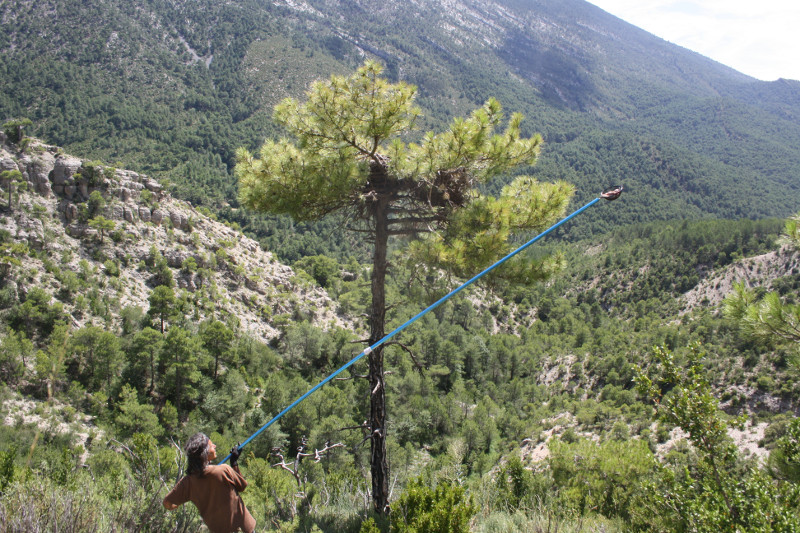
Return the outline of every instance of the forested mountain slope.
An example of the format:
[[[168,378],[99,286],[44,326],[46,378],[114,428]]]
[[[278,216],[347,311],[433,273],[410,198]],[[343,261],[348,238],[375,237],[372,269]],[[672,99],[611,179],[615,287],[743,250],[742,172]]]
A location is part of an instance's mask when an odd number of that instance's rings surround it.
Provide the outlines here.
[[[313,79],[350,73],[368,57],[384,62],[388,76],[418,85],[420,135],[496,96],[507,111],[524,113],[523,135],[541,131],[546,145],[533,175],[542,180],[564,179],[577,185],[579,206],[610,184],[625,185],[623,198],[576,219],[531,254],[561,253],[566,269],[544,285],[472,288],[412,325],[386,350],[387,440],[392,466],[394,516],[462,517],[473,531],[597,530],[616,531],[799,529],[800,395],[796,338],[749,334],[740,321],[723,315],[718,304],[738,278],[792,306],[800,283],[796,250],[775,244],[786,216],[797,211],[800,162],[800,81],[760,82],[643,32],[582,1],[454,0],[363,1],[11,0],[0,3],[0,119],[30,118],[26,132],[46,140],[20,139],[0,151],[3,196],[0,229],[0,522],[13,531],[64,529],[196,531],[201,525],[192,507],[168,514],[159,502],[184,465],[180,444],[196,431],[206,431],[223,451],[245,438],[363,347],[361,320],[368,308],[366,243],[343,232],[345,221],[333,218],[313,225],[251,214],[239,206],[232,169],[235,149],[281,135],[270,119],[272,106],[287,96],[300,96]],[[287,531],[403,531],[407,521],[369,522],[369,432],[363,433],[370,392],[358,364],[291,412],[247,447],[242,466],[250,485],[243,498],[262,526]],[[387,283],[387,331],[415,314],[439,292],[403,261],[403,242],[396,241]],[[655,411],[685,393],[697,409],[696,426]],[[329,443],[343,443],[319,461],[290,461],[297,451],[327,448]],[[711,447],[697,441],[704,429],[717,430]]]
[[[243,439],[359,351],[358,318],[368,306],[368,291],[359,265],[318,256],[296,262],[294,272],[257,248],[255,242],[164,192],[158,182],[140,174],[69,156],[59,149],[28,139],[0,151],[4,182],[0,240],[0,466],[0,518],[18,531],[52,527],[53,513],[79,532],[116,523],[120,529],[195,530],[200,524],[192,509],[168,515],[159,502],[183,464],[176,445],[196,430],[205,431],[224,449]],[[755,490],[751,475],[775,476],[765,491],[797,486],[781,454],[800,404],[795,344],[748,337],[716,305],[733,277],[773,291],[792,304],[800,284],[796,251],[775,246],[782,220],[682,221],[620,227],[605,236],[568,244],[542,243],[532,253],[563,253],[566,269],[544,285],[471,289],[413,324],[387,352],[388,430],[398,506],[407,505],[426,482],[467,490],[480,512],[472,522],[475,531],[491,531],[494,523],[515,523],[518,531],[531,530],[540,519],[578,528],[585,521],[610,531],[656,531],[675,518],[657,504],[662,490],[676,490],[666,471],[703,473],[696,451],[668,419],[653,419],[652,407],[633,389],[638,367],[654,373],[653,346],[664,346],[682,363],[690,359],[694,343],[703,351],[709,398],[719,399],[719,424],[729,423],[739,451],[727,456],[743,490]],[[361,424],[370,397],[357,366],[297,407],[249,446],[242,466],[250,485],[244,497],[260,523],[291,530],[360,531],[368,516],[368,456]],[[394,305],[387,311],[388,330],[416,314],[430,296],[399,257],[394,257],[387,291]],[[288,459],[301,446],[321,450],[328,442],[345,444],[317,464],[308,458],[291,473],[274,467],[276,449]],[[446,502],[461,496],[441,491],[431,501]],[[628,201],[624,196],[598,213],[605,214]],[[447,512],[477,512],[449,502]],[[766,500],[794,513],[770,492]]]
[[[544,180],[564,178],[580,186],[576,201],[587,200],[608,184],[625,183],[632,201],[606,219],[581,222],[572,237],[605,231],[615,224],[674,218],[787,216],[800,201],[796,176],[800,170],[800,81],[761,82],[643,32],[584,2],[457,1],[324,2],[196,1],[77,2],[16,0],[1,5],[0,118],[28,117],[36,124],[32,132],[85,158],[100,159],[169,179],[179,197],[211,207],[230,220],[236,220],[286,260],[314,253],[357,254],[357,242],[331,242],[329,226],[293,227],[280,220],[257,218],[238,210],[232,169],[234,149],[239,146],[256,147],[265,137],[279,135],[270,119],[271,107],[285,96],[300,96],[312,79],[351,71],[366,57],[376,57],[387,65],[387,74],[417,84],[424,113],[421,129],[436,128],[494,95],[508,110],[526,114],[525,129],[544,133],[546,147],[536,172]],[[290,244],[283,236],[299,232],[309,235]]]

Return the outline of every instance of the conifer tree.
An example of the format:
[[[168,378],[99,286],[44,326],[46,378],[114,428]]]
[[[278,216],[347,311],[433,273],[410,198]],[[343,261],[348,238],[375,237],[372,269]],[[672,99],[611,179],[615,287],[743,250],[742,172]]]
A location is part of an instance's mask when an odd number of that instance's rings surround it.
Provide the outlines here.
[[[790,360],[796,369],[800,369],[800,304],[788,302],[776,292],[768,292],[759,298],[756,289],[747,287],[742,280],[734,284],[732,293],[728,294],[723,302],[723,309],[725,316],[736,321],[745,335],[777,344],[785,344],[793,347]],[[785,435],[780,439],[770,455],[770,469],[776,477],[791,480],[795,482],[800,481],[800,418],[795,417],[789,424]],[[782,236],[777,243],[787,247],[787,252],[794,253],[800,249],[800,213],[787,219]]]
[[[566,183],[542,184],[527,176],[517,177],[497,199],[481,195],[475,187],[512,168],[536,162],[542,137],[523,138],[520,133],[521,114],[513,114],[502,133],[495,132],[502,122],[501,105],[493,98],[466,118],[456,118],[444,133],[425,133],[419,142],[407,142],[421,111],[414,104],[416,88],[403,82],[392,83],[381,77],[382,66],[370,60],[350,76],[334,76],[311,86],[304,103],[288,98],[275,107],[275,119],[293,138],[265,142],[256,158],[245,149],[238,149],[236,170],[242,203],[253,209],[276,214],[287,214],[300,221],[315,220],[335,212],[346,214],[352,230],[367,232],[373,240],[369,345],[385,337],[387,248],[391,236],[422,236],[409,251],[412,260],[423,261],[433,268],[445,268],[457,274],[473,273],[512,249],[508,239],[514,231],[541,229],[563,214],[573,189]],[[370,390],[371,467],[373,504],[377,512],[388,512],[389,476],[386,454],[386,419],[383,350],[381,346],[368,355]],[[519,261],[504,271],[519,280],[531,280],[545,273],[542,268]]]

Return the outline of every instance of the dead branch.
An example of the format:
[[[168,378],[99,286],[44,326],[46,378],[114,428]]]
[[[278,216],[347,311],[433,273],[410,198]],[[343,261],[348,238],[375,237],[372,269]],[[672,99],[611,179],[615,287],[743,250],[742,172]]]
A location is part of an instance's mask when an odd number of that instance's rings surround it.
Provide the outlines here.
[[[340,377],[334,378],[334,381],[345,381],[350,380],[356,378],[364,379],[368,379],[370,377],[367,375],[356,375],[358,374],[347,377]]]
[[[302,436],[300,445],[297,448],[297,454],[292,462],[287,462],[280,448],[281,447],[274,447],[270,454],[280,460],[271,466],[275,467],[279,467],[291,473],[295,479],[298,485],[298,489],[303,492],[302,482],[300,474],[300,464],[303,459],[307,457],[313,457],[315,462],[320,462],[325,455],[332,449],[345,446],[341,442],[333,444],[327,441],[322,449],[315,449],[313,453],[307,453],[307,436]]]

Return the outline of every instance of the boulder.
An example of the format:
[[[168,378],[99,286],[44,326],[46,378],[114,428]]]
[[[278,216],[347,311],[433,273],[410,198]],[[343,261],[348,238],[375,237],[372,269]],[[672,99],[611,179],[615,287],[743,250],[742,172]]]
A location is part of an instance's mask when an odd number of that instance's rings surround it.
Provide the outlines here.
[[[71,224],[65,228],[67,234],[75,238],[79,238],[83,237],[86,229],[83,225]]]
[[[194,279],[194,276],[189,276],[187,277],[183,277],[178,279],[178,286],[180,289],[184,289],[192,293],[197,291],[197,286]]]
[[[164,255],[168,265],[173,268],[178,268],[182,267],[183,263],[191,254],[187,251],[181,250],[177,250],[173,249],[165,252]]]
[[[163,190],[161,184],[154,180],[147,178],[143,178],[143,184],[146,188],[152,192],[159,193]]]
[[[44,152],[34,157],[25,157],[20,161],[27,173],[27,178],[35,187],[38,191],[40,185],[46,184],[50,184],[50,175],[55,166],[55,157],[50,152]]]
[[[80,168],[82,164],[80,159],[67,156],[57,157],[54,163],[54,167],[52,173],[52,181],[54,185],[66,185],[73,180],[75,174]]]
[[[138,173],[130,170],[122,169],[116,169],[115,177],[122,182],[140,182],[141,178]]]
[[[78,218],[78,209],[76,205],[70,202],[65,202],[63,210],[65,219],[68,223]]]
[[[181,229],[185,229],[188,225],[188,220],[186,216],[179,212],[175,211],[170,211],[170,219],[174,228]]]
[[[49,197],[53,193],[50,182],[49,181],[45,183],[39,183],[35,185],[36,189],[35,189],[37,193],[45,197]]]
[[[158,209],[154,209],[151,214],[151,221],[155,224],[159,225],[163,222],[165,214],[162,210]]]
[[[19,170],[17,163],[10,157],[6,156],[0,156],[0,172],[4,171]]]
[[[151,218],[151,212],[149,208],[145,207],[139,207],[138,211],[139,215],[139,218],[144,222],[150,222]]]
[[[10,163],[17,165],[14,162],[14,155],[7,150],[6,150],[4,146],[0,145],[0,169],[8,170],[8,168],[2,168],[2,165],[6,165]],[[7,163],[2,163],[4,161]]]

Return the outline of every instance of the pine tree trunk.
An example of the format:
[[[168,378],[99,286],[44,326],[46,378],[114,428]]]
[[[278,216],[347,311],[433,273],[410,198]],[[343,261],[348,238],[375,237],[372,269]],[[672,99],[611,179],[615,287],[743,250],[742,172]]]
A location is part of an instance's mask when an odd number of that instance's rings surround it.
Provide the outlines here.
[[[371,468],[373,505],[377,513],[389,513],[389,470],[386,449],[386,406],[383,361],[383,347],[381,346],[369,354],[370,412],[369,423],[371,431]],[[375,243],[371,283],[372,303],[369,320],[370,332],[369,342],[370,346],[384,337],[385,317],[385,278],[387,266],[388,222],[386,211],[387,199],[379,197],[374,208],[373,215],[375,223]]]

